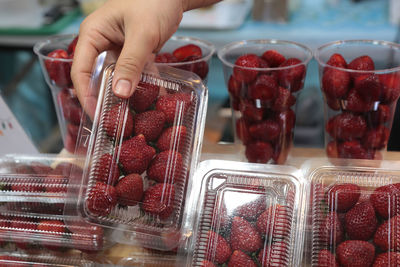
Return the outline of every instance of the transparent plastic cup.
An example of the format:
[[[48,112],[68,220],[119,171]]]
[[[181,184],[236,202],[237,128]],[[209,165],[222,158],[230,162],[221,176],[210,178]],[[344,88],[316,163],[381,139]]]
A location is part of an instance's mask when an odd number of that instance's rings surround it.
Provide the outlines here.
[[[206,41],[191,37],[179,36],[172,36],[164,45],[160,52],[156,56],[155,62],[159,65],[166,65],[195,73],[203,80],[203,83],[207,84],[207,78],[209,71],[210,61],[215,51],[215,46],[212,44]],[[200,48],[201,52],[200,54],[198,48]]]
[[[303,87],[308,63],[312,57],[312,51],[304,45],[288,41],[274,40],[245,40],[228,44],[218,51],[218,57],[223,63],[225,81],[230,95],[233,118],[233,127],[235,134],[235,143],[242,143],[246,148],[245,153],[248,162],[284,164],[292,144],[295,122],[295,115],[296,97]]]
[[[75,148],[76,140],[82,114],[82,108],[77,97],[75,89],[73,87],[70,75],[70,71],[73,59],[74,48],[72,44],[77,35],[71,34],[52,37],[46,40],[39,42],[35,45],[33,50],[38,57],[46,83],[50,87],[63,140],[65,147],[69,152],[74,152]]]
[[[325,110],[325,145],[327,156],[332,159],[337,158],[373,159],[381,160],[386,149],[392,125],[395,106],[400,93],[400,45],[391,42],[370,40],[349,40],[345,41],[338,41],[326,44],[317,49],[315,56],[319,64],[320,84],[324,98]]]

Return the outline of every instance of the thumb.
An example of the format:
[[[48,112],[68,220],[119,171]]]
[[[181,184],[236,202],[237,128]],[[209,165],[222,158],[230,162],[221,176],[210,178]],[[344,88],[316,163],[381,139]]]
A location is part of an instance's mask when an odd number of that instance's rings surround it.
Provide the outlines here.
[[[134,33],[127,35],[124,44],[124,45],[115,67],[113,83],[113,91],[116,96],[123,98],[127,98],[131,96],[140,80],[141,74],[145,64],[155,47],[156,42],[153,42],[151,38],[149,38],[149,33],[139,34],[141,33]]]

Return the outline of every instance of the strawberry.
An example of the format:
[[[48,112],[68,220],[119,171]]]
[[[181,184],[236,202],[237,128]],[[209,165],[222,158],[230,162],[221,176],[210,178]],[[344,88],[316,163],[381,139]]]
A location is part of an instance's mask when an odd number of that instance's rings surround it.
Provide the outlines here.
[[[257,257],[259,262],[263,267],[282,266],[289,266],[289,254],[287,243],[278,241],[273,243],[272,242],[272,246],[267,246],[260,250]]]
[[[245,89],[246,89],[245,87],[246,85],[245,84],[240,82],[236,80],[235,79],[233,75],[231,75],[228,81],[228,90],[230,94],[234,97],[240,97],[242,96],[241,91],[242,93],[242,88]],[[245,91],[244,89],[243,91]]]
[[[259,71],[259,75],[270,75],[271,71],[270,73],[270,67],[267,61],[265,60],[261,57],[259,57],[259,68],[263,69],[267,69],[265,70],[261,70]],[[277,78],[273,77],[274,80],[277,80],[275,79]]]
[[[382,101],[387,104],[390,104],[396,102],[400,95],[400,72],[395,72],[397,73],[391,73],[379,75],[379,79],[382,84],[383,84],[382,95]]]
[[[326,149],[326,153],[329,158],[337,158],[339,157],[338,150],[337,151],[338,144],[334,141],[330,141],[327,145]]]
[[[270,143],[266,142],[259,141],[255,141],[246,145],[246,149],[245,154],[249,162],[258,163],[266,163],[272,158],[273,150],[273,149]]]
[[[325,101],[329,108],[333,109],[331,110],[339,111],[341,108],[341,103],[340,99],[336,98],[329,97],[328,95],[325,95]]]
[[[318,255],[318,267],[339,267],[339,265],[335,256],[328,250],[323,249],[325,250],[321,250]]]
[[[62,221],[58,220],[42,220],[40,221],[39,221],[37,226],[37,230],[44,232],[44,234],[50,234],[50,233],[62,235],[62,234],[67,232],[66,226],[65,225]]]
[[[66,120],[76,125],[80,125],[81,119],[83,112],[82,108],[78,100],[75,96],[72,96],[67,89],[64,89],[59,92],[57,97],[59,106],[61,107],[62,115]]]
[[[177,152],[170,150],[165,151],[161,152],[155,156],[155,158],[151,161],[147,171],[148,178],[156,181],[162,183],[170,183],[172,184],[182,178],[183,174],[183,160],[181,154]]]
[[[28,237],[35,233],[37,230],[37,224],[33,219],[24,217],[13,217],[10,221],[10,226],[11,230],[10,235],[13,240],[16,244],[18,248],[24,249],[28,249],[30,246]]]
[[[86,206],[88,210],[92,215],[99,216],[107,216],[111,211],[117,203],[117,195],[116,191],[114,187],[100,182],[97,182],[91,189],[88,195],[86,202]]]
[[[77,140],[79,131],[79,125],[76,125],[71,123],[67,123],[67,134],[71,135],[72,138],[76,140]]]
[[[187,140],[186,141],[187,135],[187,128],[184,126],[171,126],[173,127],[166,128],[161,134],[157,141],[157,147],[160,151],[171,150],[180,151],[184,150],[187,146],[186,144]]]
[[[5,255],[0,255],[0,267],[27,267],[31,266],[31,262],[28,263],[22,259],[17,257]],[[36,264],[35,263],[34,267],[41,267]]]
[[[234,65],[235,65],[233,69],[233,75],[235,79],[239,82],[242,82],[248,84],[255,80],[258,74],[258,70],[254,70],[254,68],[259,68],[259,59],[257,55],[253,54],[246,54],[237,58]]]
[[[96,181],[111,185],[114,185],[115,183],[118,179],[120,175],[120,172],[115,158],[110,154],[103,154],[98,161],[95,166],[95,168],[94,177]]]
[[[280,66],[286,59],[284,56],[277,51],[275,50],[267,50],[262,54],[262,58],[267,62],[270,67],[274,68]]]
[[[230,257],[232,253],[231,247],[225,239],[217,233],[213,232],[214,231],[209,231],[208,234],[207,249],[206,256],[207,254],[206,259],[211,260],[219,264],[222,264],[226,262]]]
[[[257,219],[257,218],[266,208],[266,199],[264,196],[260,196],[255,199],[251,201],[246,202],[236,208],[233,212],[236,215],[252,221]],[[264,193],[262,190],[260,193]]]
[[[346,61],[341,54],[335,53],[329,59],[326,64],[334,67],[343,68],[347,68],[347,63]]]
[[[369,114],[367,114],[367,122],[372,125],[377,126],[384,123],[388,122],[391,118],[392,116],[392,112],[389,106],[388,105],[380,104],[377,110],[369,112]]]
[[[134,111],[138,113],[143,112],[150,108],[157,98],[160,89],[159,86],[146,83],[139,82],[139,83],[135,91],[131,97],[129,101],[129,105]]]
[[[395,267],[400,266],[400,253],[398,252],[387,252],[379,254],[378,254],[376,258],[372,267]]]
[[[270,120],[265,120],[251,125],[249,129],[250,136],[251,136],[253,140],[269,141],[273,141],[280,137],[281,132],[280,125],[276,121]]]
[[[371,71],[375,69],[375,66],[373,60],[369,56],[365,55],[356,58],[348,64],[348,69],[356,70],[361,71]],[[359,75],[355,73],[351,75],[354,77]]]
[[[400,216],[396,215],[388,220],[383,222],[378,228],[375,233],[373,240],[374,244],[383,251],[388,251],[388,250],[400,252]]]
[[[173,55],[177,60],[181,62],[183,61],[187,61],[188,58],[192,56],[197,56],[195,57],[201,58],[202,56],[202,51],[200,47],[196,45],[192,44],[187,44],[189,45],[182,46],[173,51]]]
[[[50,79],[54,84],[60,87],[64,87],[68,86],[72,84],[71,77],[70,78],[71,63],[67,51],[61,49],[57,49],[47,54],[44,64]]]
[[[379,150],[385,148],[388,142],[388,141],[390,134],[390,130],[384,126],[382,125],[381,125],[376,128],[371,129],[366,132],[362,140],[363,147],[367,149],[377,149]]]
[[[258,106],[252,101],[244,99],[240,101],[240,108],[239,108],[242,114],[242,117],[248,122],[255,122],[260,121],[263,119],[264,115],[266,109],[260,106]]]
[[[343,241],[345,236],[344,227],[342,223],[339,218],[338,214],[334,211],[327,213],[326,218],[321,221],[321,224],[319,230],[319,240],[325,244],[329,245],[330,247],[334,247],[339,244]]]
[[[11,190],[14,191],[31,192],[33,193],[38,192],[42,192],[44,189],[44,187],[41,181],[33,180],[27,180],[23,179],[22,181],[14,181],[11,186]]]
[[[400,214],[400,210],[398,208],[399,203],[400,199],[400,184],[387,184],[389,185],[382,186],[375,189],[373,193],[370,197],[371,202],[377,214],[381,216],[382,218],[387,219],[396,215]]]
[[[338,246],[336,251],[338,260],[341,266],[346,267],[362,267],[371,266],[374,260],[375,254],[375,249],[373,245],[365,241],[357,240],[349,240],[344,242],[343,242]]]
[[[247,221],[241,217],[235,216],[232,221],[231,233],[230,238],[231,245],[233,250],[241,250],[247,252],[254,252],[260,249],[262,245],[261,237],[256,228]]]
[[[338,153],[340,158],[365,159],[374,159],[375,154],[373,150],[366,150],[357,139],[352,141],[346,141],[338,145]]]
[[[326,203],[328,203],[329,209],[331,211],[341,212],[345,212],[351,209],[357,202],[360,196],[360,188],[358,185],[349,183],[345,183],[341,184],[336,184],[330,187],[326,195]]]
[[[147,111],[142,113],[136,114],[134,121],[134,131],[135,135],[143,134],[147,142],[156,140],[161,133],[163,129],[165,121],[165,116],[163,112],[155,110],[150,110],[152,111]]]
[[[156,110],[160,111],[164,113],[166,118],[165,118],[167,123],[174,123],[175,119],[179,122],[183,117],[185,113],[189,110],[191,104],[191,95],[184,93],[176,93],[174,94],[169,94],[159,97],[156,103]]]
[[[123,142],[120,147],[117,148],[117,151],[119,151],[119,161],[124,171],[129,174],[134,173],[141,174],[147,169],[148,165],[156,153],[155,149],[152,147],[147,145],[144,135],[139,135]]]
[[[228,263],[228,267],[237,267],[244,266],[253,267],[257,267],[257,265],[252,259],[252,258],[243,252],[239,250],[235,250],[232,254]]]
[[[75,51],[76,46],[78,41],[79,36],[76,36],[70,44],[68,45],[67,52],[69,55],[73,55]]]
[[[244,145],[247,145],[251,140],[251,138],[249,130],[249,126],[247,122],[246,122],[244,118],[239,118],[236,122],[236,133],[237,137],[241,140]]]
[[[195,73],[196,74],[202,79],[204,80],[207,76],[209,70],[208,63],[205,61],[199,61],[200,57],[195,56],[191,56],[184,61],[189,63],[185,64],[183,64],[176,67],[178,68]]]
[[[272,106],[272,110],[277,111],[277,112],[284,111],[288,109],[296,103],[296,99],[290,92],[290,91],[282,87],[279,87],[277,96]]]
[[[357,76],[354,81],[354,84],[355,90],[361,97],[364,101],[369,102],[377,101],[380,99],[382,90],[382,86],[378,77],[379,76],[373,75],[363,75],[361,76]]]
[[[351,89],[348,94],[345,102],[344,103],[344,110],[350,111],[358,113],[367,112],[373,109],[374,103],[365,101],[358,93],[355,89]]]
[[[15,167],[14,172],[15,170],[16,174],[32,174],[34,172],[30,165],[26,164],[17,164]]]
[[[346,213],[345,218],[345,225],[346,233],[349,239],[358,240],[363,240],[367,241],[373,236],[376,230],[378,225],[378,221],[375,215],[374,209],[371,203],[369,201],[363,202],[356,205]]]
[[[278,89],[278,85],[276,80],[272,77],[268,75],[262,74],[257,77],[254,82],[249,85],[247,93],[248,93],[248,97],[251,99],[258,99],[262,101],[272,101],[276,96]]]
[[[296,117],[294,111],[290,109],[287,109],[287,110],[279,112],[274,115],[273,119],[279,123],[281,130],[281,132],[288,134],[292,132],[293,128],[295,127],[295,123]]]
[[[53,169],[51,167],[44,164],[40,162],[31,162],[30,165],[34,172],[35,173],[41,175],[45,175],[51,173]]]
[[[306,70],[305,66],[299,59],[295,58],[289,58],[281,64],[278,66],[283,69],[278,72],[278,75],[279,85],[288,89],[292,92],[296,92],[300,90],[303,86],[303,80],[305,76]]]
[[[257,229],[262,236],[270,237],[271,235],[273,239],[283,239],[290,234],[290,224],[291,224],[288,212],[287,211],[288,207],[280,205],[278,205],[275,207],[271,206],[262,213],[260,215],[257,219],[256,224]]]
[[[337,138],[344,140],[350,140],[356,138],[360,138],[364,135],[367,128],[367,125],[365,120],[362,116],[353,114],[348,112],[343,113],[339,114],[329,120],[326,129],[327,131],[332,137]]]
[[[348,91],[350,86],[351,81],[349,73],[343,70],[333,69],[335,68],[326,67],[322,78],[322,89],[326,96],[333,99],[337,99],[344,98]]]
[[[127,107],[124,109],[122,102],[121,103],[114,105],[106,115],[104,119],[104,124],[103,126],[109,136],[113,138],[118,137],[122,132],[122,138],[126,138],[132,135],[133,131],[133,116]],[[125,117],[126,117],[126,121],[124,122]]]
[[[172,213],[174,208],[175,196],[175,190],[173,185],[169,184],[160,183],[148,188],[144,193],[143,201],[142,204],[142,208],[144,211],[153,215],[158,215],[162,219],[167,219]]]
[[[234,108],[232,109],[237,111],[240,110],[240,102],[241,102],[240,98],[231,96],[231,107]]]
[[[143,194],[143,182],[142,177],[138,174],[129,174],[118,181],[117,185],[115,187],[116,192],[118,201],[119,204],[127,206],[132,206],[136,205],[139,201],[141,201]]]
[[[169,53],[160,53],[156,55],[155,60],[156,63],[177,63],[178,61],[178,60],[173,54]]]
[[[200,267],[217,267],[216,265],[211,262],[207,260],[203,260],[200,264]]]
[[[88,253],[90,252],[102,250],[104,233],[103,228],[86,222],[81,220],[73,220],[68,222],[68,228],[72,234],[71,235],[72,243],[74,248]]]

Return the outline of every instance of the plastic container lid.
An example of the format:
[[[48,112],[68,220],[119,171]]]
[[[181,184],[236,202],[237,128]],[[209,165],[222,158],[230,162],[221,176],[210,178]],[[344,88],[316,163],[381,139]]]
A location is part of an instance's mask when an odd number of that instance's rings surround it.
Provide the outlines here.
[[[244,266],[299,266],[302,259],[302,252],[304,233],[304,220],[306,189],[306,183],[299,170],[291,167],[255,164],[216,160],[209,160],[201,163],[194,178],[196,182],[195,188],[201,188],[198,198],[194,197],[189,201],[187,209],[188,224],[193,224],[193,235],[187,249],[194,252],[189,256],[186,266],[205,266],[210,262],[218,266],[218,264],[226,264],[234,266],[240,262]]]
[[[129,99],[120,99],[114,95],[111,88],[114,68],[110,54],[102,54],[99,58],[93,74],[92,84],[93,92],[98,92],[98,100],[95,112],[93,112],[93,95],[85,99],[84,108],[93,120],[83,121],[80,128],[77,147],[87,149],[87,159],[84,165],[83,179],[75,182],[81,186],[80,191],[69,190],[69,198],[77,200],[77,205],[65,211],[68,215],[76,213],[87,221],[116,230],[122,230],[125,235],[119,235],[117,241],[121,243],[139,243],[145,247],[161,250],[175,249],[180,239],[177,233],[184,233],[182,226],[183,207],[187,193],[191,191],[191,178],[197,166],[202,140],[207,102],[207,89],[197,75],[165,66],[161,66],[143,73],[139,84],[133,96]]]
[[[349,160],[347,166],[332,166],[327,161],[307,161],[302,167],[311,185],[309,216],[311,247],[308,262],[313,266],[357,266],[400,266],[400,254],[395,251],[400,251],[400,162],[382,161],[380,167],[373,167],[365,161]]]

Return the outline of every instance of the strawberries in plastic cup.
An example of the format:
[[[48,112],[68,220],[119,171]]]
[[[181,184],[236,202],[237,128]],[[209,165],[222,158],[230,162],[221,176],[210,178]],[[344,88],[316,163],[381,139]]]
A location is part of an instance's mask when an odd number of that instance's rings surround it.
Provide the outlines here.
[[[317,50],[315,56],[319,64],[320,83],[325,105],[325,141],[326,153],[329,158],[345,158],[378,160],[382,159],[382,153],[386,150],[391,128],[395,106],[400,95],[400,45],[385,41],[363,40],[349,40],[329,43],[322,46]]]
[[[277,40],[246,40],[228,44],[218,51],[218,57],[223,63],[225,80],[230,97],[233,116],[233,128],[235,132],[235,143],[242,143],[245,147],[245,156],[249,162],[284,164],[291,149],[295,123],[295,110],[297,95],[303,87],[308,63],[312,57],[312,51],[305,46],[294,42]]]

